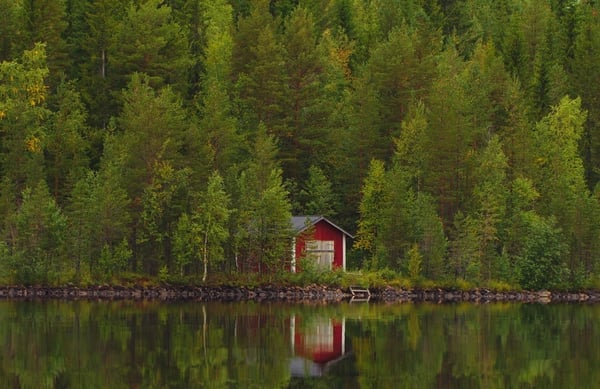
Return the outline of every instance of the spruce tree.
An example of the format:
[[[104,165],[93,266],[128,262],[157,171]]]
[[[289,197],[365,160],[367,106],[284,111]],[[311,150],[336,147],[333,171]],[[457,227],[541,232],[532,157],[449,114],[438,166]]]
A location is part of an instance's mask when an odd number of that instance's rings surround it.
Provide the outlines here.
[[[132,3],[127,10],[126,16],[115,25],[115,29],[111,36],[111,42],[109,48],[112,54],[108,58],[108,65],[113,70],[107,75],[111,81],[111,89],[116,92],[125,87],[133,73],[144,73],[148,75],[150,83],[153,87],[159,88],[170,84],[174,90],[184,95],[186,91],[187,73],[192,64],[189,52],[187,39],[182,27],[173,20],[170,7],[162,3],[162,0],[148,0],[137,5]]]
[[[291,224],[291,204],[289,200],[289,195],[283,183],[282,171],[275,159],[277,149],[272,136],[268,136],[264,127],[260,126],[257,135],[254,148],[254,157],[247,168],[241,174],[239,179],[240,191],[236,224],[236,238],[239,246],[239,257],[238,268],[244,270],[256,270],[273,274],[273,272],[283,270],[289,265],[290,247],[292,235]]]
[[[216,169],[223,172],[230,168],[239,158],[242,140],[237,131],[237,121],[233,114],[233,108],[230,95],[231,89],[233,40],[232,7],[224,1],[207,2],[204,9],[206,28],[206,44],[204,58],[204,66],[205,70],[202,85],[202,92],[198,97],[200,101],[200,128],[208,145],[211,149],[214,160],[212,165]]]

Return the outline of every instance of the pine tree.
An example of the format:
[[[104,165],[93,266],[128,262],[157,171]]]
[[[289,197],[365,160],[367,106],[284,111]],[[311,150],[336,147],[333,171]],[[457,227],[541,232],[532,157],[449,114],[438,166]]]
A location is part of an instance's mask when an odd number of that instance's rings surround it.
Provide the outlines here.
[[[120,148],[117,144],[118,140],[114,137],[106,136],[104,147],[104,154],[99,171],[87,178],[91,196],[83,199],[83,206],[87,206],[91,211],[89,215],[92,219],[85,221],[93,224],[92,235],[93,239],[89,265],[89,271],[93,276],[102,278],[104,273],[110,274],[126,268],[133,254],[126,248],[132,240],[131,236],[135,231],[132,227],[132,201],[125,188],[125,178],[122,171],[123,167],[120,160],[122,156]],[[135,261],[131,263],[131,270],[139,271]]]
[[[187,129],[186,114],[181,105],[181,101],[169,87],[156,92],[151,86],[149,77],[142,74],[134,74],[128,88],[123,93],[124,105],[123,110],[117,122],[118,128],[122,131],[116,135],[120,140],[120,144],[124,151],[124,170],[127,174],[126,181],[128,183],[130,196],[134,199],[139,198],[145,185],[151,182],[155,164],[160,161],[170,161],[175,168],[179,167],[179,153]]]
[[[600,161],[600,112],[598,108],[600,103],[600,93],[590,85],[596,84],[600,76],[600,68],[597,63],[600,58],[600,21],[597,16],[598,7],[587,1],[576,6],[576,14],[575,37],[573,49],[573,57],[570,63],[571,71],[569,84],[573,87],[572,94],[581,97],[582,107],[589,112],[583,136],[583,153],[586,170],[586,174],[590,187],[594,187],[600,179],[597,169]]]
[[[72,84],[61,84],[57,89],[56,98],[59,110],[52,115],[46,138],[46,162],[49,182],[55,199],[61,204],[65,204],[65,199],[75,183],[84,176],[88,163],[87,153],[89,149],[89,144],[86,138],[89,132],[86,122],[87,115],[79,95]]]
[[[46,45],[47,62],[49,73],[48,84],[51,90],[58,85],[62,74],[66,74],[70,68],[70,61],[67,43],[63,37],[63,33],[67,27],[66,12],[66,5],[65,0],[26,0],[22,2],[21,13],[22,23],[22,37],[18,42],[19,46],[19,50],[31,50],[35,44],[42,42]]]
[[[23,193],[23,201],[16,215],[15,221],[16,236],[17,236],[13,250],[13,270],[16,275],[16,282],[22,282],[28,284],[56,282],[61,279],[61,274],[64,269],[64,250],[66,219],[52,198],[45,182],[41,180],[35,188],[26,188]]]
[[[328,178],[320,168],[314,165],[309,168],[308,174],[308,178],[300,192],[300,195],[303,199],[302,213],[306,215],[321,215],[326,217],[330,217],[334,216],[338,203],[333,192],[332,185]]]
[[[275,134],[278,138],[286,134],[284,105],[287,83],[286,76],[284,48],[278,39],[275,23],[268,9],[268,2],[263,0],[256,3],[252,13],[238,22],[238,32],[235,38],[233,71],[235,79],[235,87],[239,101],[238,114],[241,120],[240,126],[249,130],[255,130],[261,121],[271,134]]]
[[[333,193],[339,202],[347,205],[336,209],[336,221],[347,228],[354,224],[358,206],[361,182],[363,178],[357,171],[354,158],[350,158],[354,149],[354,139],[350,138],[348,119],[352,110],[349,101],[351,85],[352,71],[349,66],[350,57],[352,52],[352,42],[341,32],[326,30],[320,38],[317,48],[323,68],[321,79],[320,96],[317,103],[318,111],[322,113],[323,119],[322,123],[324,135],[322,140],[323,148],[318,154],[319,166],[331,181]],[[364,175],[368,167],[364,167]]]
[[[214,159],[213,166],[220,171],[226,171],[239,157],[242,141],[237,131],[237,120],[233,115],[230,94],[231,89],[233,40],[232,33],[232,7],[224,1],[205,3],[206,43],[204,58],[205,73],[202,84],[202,88],[200,114],[202,118],[200,122],[201,130],[206,133],[207,143],[211,148]]]
[[[169,161],[156,161],[151,174],[151,182],[144,187],[141,199],[139,221],[139,227],[136,231],[136,253],[144,258],[144,267],[152,272],[156,272],[163,268],[168,270],[173,268],[173,241],[178,221],[182,213],[187,211],[189,207],[190,190],[189,186],[191,173],[189,168],[175,169]]]
[[[481,155],[476,174],[477,183],[474,188],[475,208],[476,221],[479,225],[478,234],[479,243],[478,258],[481,265],[480,273],[483,279],[493,279],[497,273],[497,260],[500,252],[499,247],[502,223],[506,216],[506,207],[508,195],[506,177],[507,161],[497,137],[492,137]]]
[[[82,38],[82,49],[85,53],[86,61],[83,61],[79,70],[81,74],[81,79],[79,86],[82,97],[88,108],[90,116],[89,123],[92,127],[105,129],[111,117],[116,115],[118,103],[112,94],[118,90],[111,89],[112,70],[109,66],[109,59],[113,54],[111,43],[117,24],[126,16],[126,3],[115,0],[100,0],[89,3],[89,9],[85,14],[85,22],[89,30]],[[98,142],[102,142],[102,136]]]
[[[80,180],[76,182],[70,194],[69,203],[66,212],[68,218],[66,242],[67,240],[67,250],[68,256],[72,259],[75,272],[75,281],[81,280],[84,273],[89,274],[86,270],[91,268],[94,240],[93,235],[95,222],[93,209],[89,206],[94,206],[90,202],[94,195],[94,191],[96,183],[96,175],[89,170]]]
[[[360,120],[356,125],[365,127],[363,137],[369,137],[371,143],[366,145],[367,152],[374,158],[389,160],[393,152],[392,138],[399,136],[401,123],[407,113],[412,101],[418,101],[426,96],[425,92],[430,90],[431,81],[435,78],[435,59],[440,49],[439,42],[427,35],[426,30],[416,30],[404,25],[391,31],[387,39],[374,47],[373,52],[361,75],[363,79],[358,86],[358,102],[363,99],[365,87],[374,90],[374,101],[361,109],[375,109],[369,114],[369,118],[376,119],[367,121]]]
[[[111,42],[109,49],[112,54],[108,58],[107,65],[113,70],[107,75],[111,81],[111,89],[116,92],[125,87],[133,73],[145,73],[149,78],[150,84],[154,87],[159,88],[170,84],[174,90],[184,95],[186,91],[187,74],[192,62],[188,49],[188,42],[181,26],[174,21],[169,6],[163,4],[161,0],[148,0],[137,5],[133,4],[128,8],[126,16],[115,25],[115,30],[111,35]]]
[[[433,195],[439,203],[439,211],[445,226],[451,226],[454,214],[461,209],[465,200],[469,199],[470,189],[466,187],[470,182],[471,167],[470,163],[474,155],[473,150],[478,139],[477,135],[486,130],[482,128],[474,129],[463,114],[465,104],[468,100],[459,76],[465,67],[456,50],[449,48],[440,57],[438,65],[438,72],[440,76],[436,80],[426,102],[428,110],[428,124],[425,136],[425,148],[427,152],[427,156],[423,190]]]
[[[134,224],[133,232],[142,244],[145,238],[142,233],[143,224],[141,218],[144,205],[143,199],[144,193],[154,185],[158,185],[162,189],[161,166],[169,166],[176,172],[183,167],[180,152],[183,147],[188,127],[186,122],[187,116],[181,105],[181,101],[168,87],[157,92],[149,85],[150,81],[146,75],[134,74],[127,90],[123,91],[124,104],[123,111],[117,122],[120,132],[115,135],[119,143],[119,153],[114,156],[119,158],[114,162],[120,167],[128,195],[132,200]],[[158,271],[157,263],[152,261],[149,253],[144,251],[144,245],[133,247],[136,258],[144,257],[148,261],[146,271]],[[168,254],[157,262],[160,262],[168,256],[169,248],[162,247],[160,252]],[[167,205],[170,208],[179,205],[175,202]],[[164,224],[159,232],[163,234],[168,232],[163,230]],[[191,185],[193,189],[196,183],[192,181]],[[174,222],[177,218],[168,218]]]
[[[387,204],[385,197],[385,182],[386,184],[385,170],[383,162],[377,160],[373,160],[370,165],[369,172],[362,188],[362,198],[360,204],[360,219],[358,222],[358,229],[355,242],[354,247],[367,253],[371,268],[376,269],[385,264],[380,264],[383,248],[380,242],[381,237],[380,235],[384,217],[383,213]]]
[[[275,271],[283,270],[288,263],[290,252],[289,247],[292,237],[291,224],[291,204],[288,198],[289,194],[283,184],[282,171],[274,159],[277,152],[273,137],[267,135],[265,128],[261,126],[258,132],[254,149],[254,157],[247,168],[241,174],[239,180],[240,192],[235,236],[236,244],[239,248],[239,256],[243,263],[238,263],[238,268],[242,267],[246,270],[253,269],[271,274]]]
[[[90,32],[90,27],[87,22],[87,15],[91,10],[93,6],[91,1],[65,0],[65,15],[66,27],[63,34],[71,62],[70,67],[63,70],[69,80],[81,79],[83,66],[87,59],[86,38]]]
[[[383,214],[382,235],[388,258],[398,270],[406,270],[410,272],[410,261],[414,254],[414,247],[418,250],[424,276],[438,279],[444,275],[444,262],[446,251],[446,239],[441,221],[438,215],[434,198],[423,190],[423,177],[427,155],[424,145],[425,136],[428,126],[423,104],[417,104],[410,109],[407,118],[403,121],[401,136],[395,140],[396,149],[391,169],[387,173],[385,189],[388,202],[384,208]]]
[[[283,38],[285,49],[285,61],[287,85],[284,96],[286,103],[284,114],[287,119],[284,132],[276,132],[279,139],[280,156],[285,174],[289,178],[301,180],[306,177],[309,166],[314,162],[319,163],[325,160],[330,151],[327,139],[326,124],[327,114],[321,107],[320,95],[323,66],[317,48],[317,40],[313,16],[303,8],[298,8],[291,13],[284,26],[285,30]]]
[[[20,27],[18,13],[19,10],[18,3],[12,0],[0,0],[0,7],[3,11],[0,15],[0,62],[13,60],[14,48],[18,43],[16,40]]]
[[[534,179],[536,186],[540,191],[540,212],[547,217],[556,217],[557,222],[563,231],[563,239],[568,246],[570,254],[568,262],[572,282],[576,281],[577,274],[583,271],[582,259],[587,257],[580,252],[581,247],[589,247],[591,242],[586,241],[591,225],[583,224],[592,221],[583,216],[596,214],[597,203],[590,201],[590,194],[585,183],[583,161],[579,156],[578,145],[582,135],[586,114],[581,108],[581,100],[565,97],[550,113],[537,124],[535,134],[535,140],[538,169]]]

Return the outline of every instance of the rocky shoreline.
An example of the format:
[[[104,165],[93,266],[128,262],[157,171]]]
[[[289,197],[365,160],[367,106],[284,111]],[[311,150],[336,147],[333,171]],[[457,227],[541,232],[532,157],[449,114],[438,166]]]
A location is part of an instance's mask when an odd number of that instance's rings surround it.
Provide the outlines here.
[[[392,302],[428,302],[441,303],[464,302],[483,303],[498,302],[549,303],[600,303],[600,291],[563,292],[531,291],[498,292],[486,289],[477,289],[466,291],[443,289],[396,289],[391,287],[370,289],[370,296],[363,293],[352,294],[350,289],[313,285],[305,287],[264,287],[250,288],[238,287],[158,286],[147,287],[143,286],[114,286],[105,285],[89,287],[50,287],[0,286],[0,299],[16,300],[21,299],[99,300],[148,300],[171,301],[241,301],[322,302],[363,301],[394,303]]]

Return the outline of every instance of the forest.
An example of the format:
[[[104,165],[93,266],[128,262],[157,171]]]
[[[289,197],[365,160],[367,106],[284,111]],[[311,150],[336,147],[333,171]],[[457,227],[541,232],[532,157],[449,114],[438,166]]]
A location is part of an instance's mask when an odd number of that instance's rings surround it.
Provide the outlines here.
[[[225,278],[250,272],[258,265],[272,273],[290,266],[291,215],[324,215],[356,236],[349,257],[349,269],[441,282],[462,280],[476,285],[502,283],[524,288],[580,288],[600,285],[600,3],[580,0],[0,0],[0,121],[0,283],[47,284],[106,282],[125,273],[164,278]]]

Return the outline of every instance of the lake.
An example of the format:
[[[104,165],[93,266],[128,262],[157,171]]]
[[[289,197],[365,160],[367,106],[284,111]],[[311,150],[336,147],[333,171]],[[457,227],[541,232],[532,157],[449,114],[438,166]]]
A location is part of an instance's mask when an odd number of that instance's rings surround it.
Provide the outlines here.
[[[0,388],[374,388],[591,388],[600,383],[600,305],[556,305],[495,303],[486,305],[464,304],[405,304],[349,303],[339,304],[219,303],[101,302],[48,300],[44,301],[0,301],[0,338],[3,350],[0,355]]]

